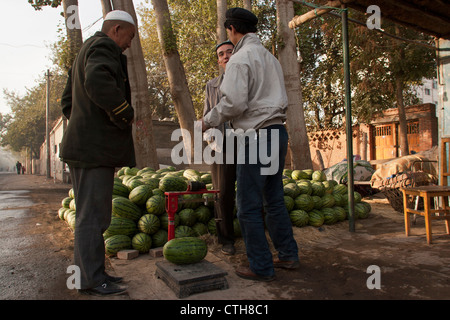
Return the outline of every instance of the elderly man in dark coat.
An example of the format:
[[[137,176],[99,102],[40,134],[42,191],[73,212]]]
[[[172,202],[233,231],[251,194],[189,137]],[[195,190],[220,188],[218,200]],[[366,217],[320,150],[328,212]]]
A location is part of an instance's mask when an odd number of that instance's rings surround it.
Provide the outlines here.
[[[131,105],[131,95],[127,72],[127,61],[123,51],[130,47],[136,31],[135,23],[130,15],[123,11],[116,10],[109,13],[105,18],[102,29],[84,43],[70,71],[67,83],[62,98],[62,111],[69,121],[63,137],[60,158],[69,165],[76,200],[76,217],[74,251],[74,262],[80,272],[79,291],[83,293],[106,295],[123,293],[125,289],[117,284],[122,278],[109,275],[105,272],[105,253],[103,233],[109,226],[111,218],[113,182],[116,167],[135,166],[135,156],[132,133],[132,125],[134,117],[134,111]]]

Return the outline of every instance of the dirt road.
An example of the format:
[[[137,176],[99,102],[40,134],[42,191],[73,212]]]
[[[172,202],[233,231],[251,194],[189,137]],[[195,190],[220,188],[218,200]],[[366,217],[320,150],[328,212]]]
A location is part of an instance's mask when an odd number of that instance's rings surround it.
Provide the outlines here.
[[[231,257],[222,255],[213,237],[209,239],[209,252],[206,259],[228,273],[226,278],[230,288],[195,294],[183,299],[187,301],[200,300],[329,300],[339,299],[348,300],[384,300],[388,299],[411,300],[419,299],[450,300],[450,235],[445,235],[445,227],[442,221],[433,222],[434,244],[427,246],[423,219],[419,217],[410,237],[405,237],[403,217],[392,209],[385,199],[376,195],[371,199],[365,199],[373,205],[370,218],[356,221],[356,232],[349,232],[348,221],[331,226],[295,228],[294,232],[300,249],[301,268],[291,271],[277,269],[277,280],[269,283],[262,283],[241,279],[232,272],[237,265],[246,261],[242,239],[237,242],[237,254]],[[80,295],[74,290],[69,290],[65,284],[68,277],[67,267],[72,264],[73,244],[73,235],[64,222],[58,219],[57,211],[71,186],[35,175],[0,174],[0,300],[106,300],[102,298]],[[144,254],[133,260],[120,260],[114,257],[107,262],[110,273],[123,276],[128,289],[128,294],[107,298],[117,300],[177,300],[177,296],[163,281],[155,276],[156,262],[164,260]],[[367,287],[372,285],[381,284],[380,289]]]

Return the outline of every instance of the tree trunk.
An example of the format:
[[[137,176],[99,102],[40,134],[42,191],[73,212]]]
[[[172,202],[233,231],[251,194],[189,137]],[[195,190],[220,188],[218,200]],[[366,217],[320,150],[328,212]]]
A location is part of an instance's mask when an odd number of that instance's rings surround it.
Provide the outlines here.
[[[227,40],[227,35],[226,30],[224,26],[224,23],[226,19],[227,4],[227,0],[217,0],[217,43],[219,43],[223,42]]]
[[[81,26],[79,26],[78,5],[78,0],[62,0],[66,29],[67,35],[67,39],[69,43],[69,59],[65,62],[68,67],[72,66],[73,62],[81,47],[83,42],[82,35]],[[75,13],[67,9],[72,6],[76,9]],[[72,24],[76,21],[77,27]]]
[[[106,16],[107,13],[113,10],[112,7],[111,0],[100,0],[102,7],[103,17]]]
[[[194,122],[196,119],[192,99],[189,90],[183,65],[182,65],[177,47],[176,38],[172,28],[171,20],[167,0],[152,0],[152,4],[155,12],[158,36],[168,77],[172,97],[179,121],[182,131],[186,155],[190,156],[189,161],[192,161],[192,157],[194,153]],[[190,136],[185,136],[186,130]]]
[[[403,99],[403,80],[400,78],[396,78],[395,82],[396,88],[396,95],[397,105],[399,117],[399,136],[400,152],[400,156],[404,156],[409,155],[409,148],[407,136],[407,126],[406,113],[404,104]]]
[[[251,11],[252,11],[252,7],[251,0],[243,0],[243,5],[244,9]]]
[[[135,111],[135,115],[133,127],[133,131],[136,159],[136,165],[138,168],[151,167],[155,169],[159,169],[157,154],[153,136],[152,113],[150,102],[146,69],[138,30],[136,30],[136,34],[131,46],[125,53],[128,59],[128,75],[130,80],[132,105]],[[112,8],[115,10],[122,10],[127,12],[132,16],[136,23],[138,23],[134,7],[132,0],[112,0]],[[107,1],[103,0],[102,7],[105,16],[110,8]]]
[[[283,69],[285,82],[288,98],[287,121],[287,128],[289,136],[290,149],[291,153],[291,167],[294,169],[312,169],[312,162],[304,115],[301,86],[299,77],[300,73],[300,69],[297,61],[296,46],[294,31],[288,27],[288,22],[294,15],[293,2],[288,0],[276,0],[277,12],[277,26],[279,38],[279,59]]]

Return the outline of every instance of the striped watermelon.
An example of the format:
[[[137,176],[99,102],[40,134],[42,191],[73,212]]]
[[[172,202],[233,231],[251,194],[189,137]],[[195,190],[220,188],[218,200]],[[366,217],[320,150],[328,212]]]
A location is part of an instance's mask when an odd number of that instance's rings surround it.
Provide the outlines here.
[[[190,237],[195,237],[196,235],[194,230],[189,226],[184,225],[180,225],[175,228],[175,238]]]
[[[331,194],[333,191],[333,189],[335,185],[336,184],[332,183],[332,180],[325,180],[327,181],[322,181],[323,186],[324,184],[325,189],[325,193]]]
[[[336,202],[334,196],[331,194],[326,194],[322,197],[322,201],[323,207],[327,208],[331,208],[331,207],[335,206]]]
[[[129,188],[130,192],[135,188],[141,185],[144,185],[145,183],[137,177],[133,177],[133,178],[129,180],[124,184]]]
[[[200,194],[186,194],[182,195],[182,200],[188,200],[186,201],[198,199],[196,200],[202,199],[202,195]],[[183,204],[182,202],[182,207],[185,208],[196,209],[202,203],[200,202],[184,202]],[[181,203],[179,201],[179,207]]]
[[[364,204],[360,202],[358,202],[354,204],[356,218],[361,219],[366,219],[369,215],[370,211],[368,207]]]
[[[292,211],[295,205],[294,199],[289,196],[285,195],[284,197],[284,201],[286,208],[288,212]]]
[[[311,184],[312,191],[312,195],[316,195],[322,197],[325,193],[325,188],[322,182],[318,181],[312,181]]]
[[[127,198],[123,197],[117,197],[112,200],[112,215],[114,216],[126,218],[136,221],[142,216],[142,212],[140,208],[137,205]]]
[[[208,251],[207,245],[205,241],[199,238],[195,237],[185,237],[181,238],[176,238],[169,241],[164,245],[163,250],[163,254],[165,259],[175,264],[190,264],[199,262],[204,259]]]
[[[67,221],[68,217],[68,216],[72,211],[75,215],[75,211],[69,208],[67,209],[69,210],[64,211],[63,216],[63,220]]]
[[[290,218],[293,225],[297,227],[302,227],[308,225],[309,220],[309,216],[307,212],[303,210],[294,210],[290,212]]]
[[[164,245],[168,240],[168,232],[167,230],[159,229],[158,231],[151,235],[152,239],[152,247],[156,248],[163,247]]]
[[[335,201],[335,205],[337,206],[341,206],[345,205],[345,203],[344,196],[342,194],[338,193],[332,193],[333,198],[334,196]]]
[[[209,233],[213,235],[217,235],[216,222],[214,218],[212,218],[208,221],[207,225]]]
[[[140,232],[140,233],[135,234],[131,240],[132,248],[139,251],[139,253],[148,253],[152,245],[152,240],[151,236],[145,233]]]
[[[152,195],[146,202],[146,209],[147,213],[153,214],[158,216],[166,212],[165,209],[165,197],[160,195]]]
[[[193,209],[185,208],[187,209],[183,209],[177,213],[180,219],[180,225],[182,225],[192,227],[197,221],[196,214],[195,216],[195,212]]]
[[[144,177],[140,180],[144,182],[144,184],[150,186],[152,190],[155,189],[159,188],[159,180],[161,179],[149,177],[144,176]]]
[[[105,251],[106,255],[113,255],[117,254],[118,251],[132,248],[131,239],[129,236],[125,235],[115,235],[108,237],[105,241]]]
[[[66,217],[66,221],[71,229],[73,230],[71,231],[75,231],[76,217],[76,212],[73,210],[68,209],[70,210]]]
[[[202,182],[206,184],[211,184],[212,182],[212,177],[210,173],[205,173],[200,176],[202,177],[200,177]]]
[[[328,225],[330,225],[335,223],[338,221],[338,217],[334,209],[330,207],[324,207],[326,208],[322,208],[321,211],[324,217],[324,223]]]
[[[319,227],[323,225],[324,221],[324,217],[321,211],[316,209],[314,209],[308,212],[309,218],[309,225],[316,227]]]
[[[348,189],[346,185],[344,184],[337,184],[337,185],[333,187],[333,192],[331,193],[337,193],[342,195],[346,195],[348,193]]]
[[[196,216],[197,222],[200,222],[206,224],[209,220],[211,216],[211,212],[209,208],[203,204],[202,203],[199,207],[194,210],[194,212]]]
[[[174,191],[186,191],[187,189],[187,182],[183,177],[172,175],[167,175],[160,179],[159,184],[159,190],[160,188],[163,192]]]
[[[205,223],[200,222],[196,222],[192,227],[193,232],[194,231],[196,236],[200,236],[208,233],[208,229]]]
[[[338,221],[343,221],[347,218],[347,214],[344,208],[343,208],[339,206],[336,206],[332,208],[334,209],[338,219]]]
[[[139,206],[144,206],[149,198],[153,195],[152,190],[152,186],[143,184],[138,186],[131,190],[128,197],[132,202]]]
[[[307,173],[302,170],[294,170],[293,172],[292,170],[291,176],[293,179],[298,180],[304,179],[308,179],[309,177],[308,173]]]
[[[313,170],[311,169],[303,169],[303,172],[306,173],[307,177],[306,179],[307,179],[311,180],[312,178]]]
[[[295,203],[294,209],[299,210],[304,210],[308,212],[309,211],[313,209],[315,204],[313,199],[312,196],[306,194],[302,194],[300,195],[294,199]]]
[[[323,206],[323,202],[322,197],[316,196],[312,196],[312,198],[314,202],[314,209],[321,209]]]
[[[306,194],[311,195],[313,190],[311,184],[308,180],[303,180],[298,182],[297,181],[297,186],[298,186],[300,190],[300,194]]]
[[[165,197],[165,196],[164,192],[160,189],[158,188],[156,188],[152,190],[153,194],[154,195],[158,195],[164,197]]]
[[[70,208],[70,202],[71,202],[73,198],[69,197],[65,197],[62,201],[61,203],[62,207],[66,208]]]
[[[286,184],[283,188],[284,192],[284,196],[285,195],[289,196],[294,199],[299,195],[300,195],[300,189],[295,182],[294,183],[290,183]]]
[[[131,167],[126,167],[124,171],[125,176],[126,175],[130,175],[135,176],[140,169],[135,167],[129,168]]]
[[[290,178],[291,178],[293,170],[289,169],[283,169],[283,176]]]
[[[326,176],[324,172],[320,170],[317,170],[313,172],[311,177],[312,179],[313,180],[318,181],[322,182],[320,181],[324,181],[326,180]]]
[[[113,216],[112,215],[110,224],[106,231],[102,234],[105,239],[113,235],[119,235],[117,234],[131,236],[136,233],[137,229],[136,223],[132,220],[127,218]]]
[[[130,192],[129,188],[120,181],[115,180],[114,182],[113,189],[113,195],[116,195],[128,198]]]
[[[144,233],[150,234],[150,235],[155,233],[159,230],[160,226],[160,220],[156,215],[150,214],[144,214],[139,220],[137,224],[139,230]]]
[[[68,209],[69,211],[69,208],[61,207],[58,211],[58,216],[60,220],[64,220],[64,214]]]

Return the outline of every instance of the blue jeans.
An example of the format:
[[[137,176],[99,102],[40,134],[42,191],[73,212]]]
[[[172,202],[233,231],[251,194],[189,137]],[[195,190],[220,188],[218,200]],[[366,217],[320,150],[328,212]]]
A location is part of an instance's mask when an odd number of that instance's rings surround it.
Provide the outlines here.
[[[289,215],[285,205],[282,178],[288,144],[288,135],[283,125],[273,125],[260,130],[256,138],[254,134],[248,138],[245,144],[239,143],[237,170],[237,193],[236,197],[238,213],[243,239],[245,243],[251,271],[262,276],[270,276],[274,274],[273,259],[265,233],[265,227],[267,227],[269,235],[278,254],[279,259],[285,261],[298,261],[298,247],[293,235],[292,227]],[[263,173],[264,169],[268,169],[274,162],[276,165],[275,170],[271,170],[271,174]],[[269,163],[260,156],[261,152],[273,160]],[[259,153],[255,164],[255,149]],[[267,136],[263,135],[263,130],[267,129]],[[245,149],[245,156],[241,155]],[[266,223],[263,216],[264,210]]]

